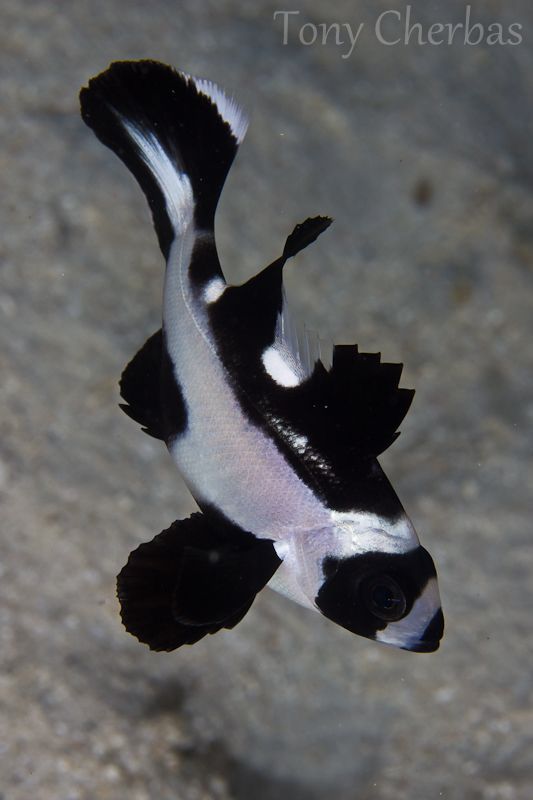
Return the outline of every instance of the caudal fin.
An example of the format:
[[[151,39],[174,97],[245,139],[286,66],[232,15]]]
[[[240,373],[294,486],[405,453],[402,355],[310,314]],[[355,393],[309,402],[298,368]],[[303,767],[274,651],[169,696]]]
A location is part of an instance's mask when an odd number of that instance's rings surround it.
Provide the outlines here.
[[[193,222],[197,230],[212,230],[216,206],[228,171],[247,129],[247,119],[238,105],[213,83],[186,75],[155,61],[115,62],[104,72],[92,79],[80,94],[82,118],[102,142],[116,153],[135,176],[148,200],[162,252],[167,257],[173,240]]]

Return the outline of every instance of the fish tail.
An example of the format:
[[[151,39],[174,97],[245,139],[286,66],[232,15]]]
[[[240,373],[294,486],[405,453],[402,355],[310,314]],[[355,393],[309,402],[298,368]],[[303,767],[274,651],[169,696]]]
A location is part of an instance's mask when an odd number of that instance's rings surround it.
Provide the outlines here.
[[[238,105],[213,83],[191,77],[163,64],[152,61],[114,62],[106,71],[91,80],[80,94],[82,118],[101,141],[123,161],[136,178],[148,200],[161,250],[167,259],[173,241],[193,223],[197,231],[213,231],[216,207],[226,176],[247,129],[247,119]]]

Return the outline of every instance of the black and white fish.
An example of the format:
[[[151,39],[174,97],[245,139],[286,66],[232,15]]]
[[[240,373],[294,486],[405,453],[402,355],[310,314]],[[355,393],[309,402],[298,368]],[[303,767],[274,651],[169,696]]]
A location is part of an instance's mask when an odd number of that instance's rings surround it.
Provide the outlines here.
[[[279,258],[241,286],[227,285],[220,265],[214,237],[215,212],[223,183],[247,129],[247,119],[240,107],[212,82],[191,77],[158,62],[116,62],[80,92],[82,117],[99,139],[119,156],[137,179],[148,200],[166,266],[161,329],[152,335],[125,369],[120,384],[124,411],[152,436],[165,442],[201,511],[177,523],[134,551],[117,578],[124,627],[153,650],[171,650],[224,628],[232,628],[242,619],[265,584],[355,633],[391,645],[419,652],[435,651],[444,631],[435,567],[376,458],[394,441],[414,392],[398,387],[402,365],[382,363],[379,354],[360,353],[356,346],[336,346],[328,369],[293,332],[283,296],[282,271],[286,261],[312,242],[332,223],[320,215],[295,226]]]

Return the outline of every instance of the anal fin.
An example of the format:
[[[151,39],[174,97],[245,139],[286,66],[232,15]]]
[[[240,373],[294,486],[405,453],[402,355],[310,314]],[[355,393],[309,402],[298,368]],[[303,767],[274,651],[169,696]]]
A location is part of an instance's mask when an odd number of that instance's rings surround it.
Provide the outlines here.
[[[259,539],[229,524],[217,527],[200,512],[187,519],[175,522],[150,542],[141,545],[131,553],[127,563],[117,577],[117,593],[121,606],[121,616],[126,629],[154,651],[171,651],[185,644],[190,644],[223,628],[232,628],[244,617],[258,592],[265,586],[281,563],[271,541]]]
[[[155,438],[164,439],[164,430],[161,403],[161,371],[163,340],[161,328],[149,338],[123,371],[120,381],[120,390],[121,396],[126,402],[120,406],[125,413],[141,425],[144,431]]]

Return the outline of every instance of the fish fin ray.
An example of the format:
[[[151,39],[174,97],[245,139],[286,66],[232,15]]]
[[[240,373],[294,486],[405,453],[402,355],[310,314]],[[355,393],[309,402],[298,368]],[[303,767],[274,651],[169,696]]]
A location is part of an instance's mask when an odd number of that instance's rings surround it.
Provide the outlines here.
[[[272,349],[280,360],[280,364],[284,364],[288,368],[287,378],[289,385],[292,381],[296,385],[309,377],[312,373],[316,363],[320,358],[320,342],[317,334],[304,327],[300,328],[295,322],[284,291],[283,293],[282,308],[277,321]],[[291,373],[293,377],[291,382]]]
[[[121,606],[121,618],[126,629],[153,650],[170,651],[184,644],[191,644],[224,628],[232,628],[245,616],[256,595],[270,579],[281,562],[270,541],[258,539],[228,523],[219,526],[204,514],[196,513],[187,519],[175,522],[150,542],[141,545],[131,553],[127,563],[117,577],[117,593]]]

